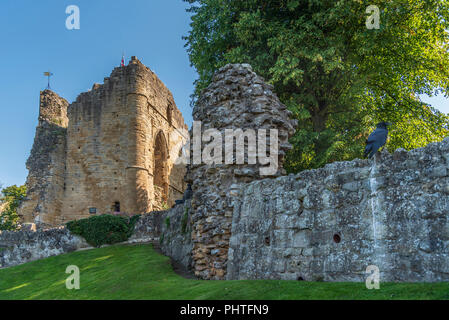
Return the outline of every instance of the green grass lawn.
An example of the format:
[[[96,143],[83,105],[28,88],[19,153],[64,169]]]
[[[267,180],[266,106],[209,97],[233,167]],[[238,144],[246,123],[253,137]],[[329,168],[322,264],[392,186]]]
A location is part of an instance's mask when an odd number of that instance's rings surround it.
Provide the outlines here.
[[[173,272],[168,258],[155,252],[150,244],[132,246],[120,245],[91,250],[75,252],[28,263],[23,265],[0,270],[0,299],[449,299],[449,283],[421,284],[409,284],[381,283],[380,290],[367,290],[364,283],[337,283],[269,280],[221,281],[192,280],[183,278]],[[65,272],[67,265],[77,265],[80,270],[80,290],[66,290],[65,281],[69,275]]]

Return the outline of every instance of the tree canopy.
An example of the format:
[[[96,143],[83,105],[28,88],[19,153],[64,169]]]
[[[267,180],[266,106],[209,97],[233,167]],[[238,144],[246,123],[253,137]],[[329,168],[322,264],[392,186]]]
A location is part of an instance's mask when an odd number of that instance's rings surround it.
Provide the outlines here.
[[[328,162],[354,159],[361,156],[366,138],[377,122],[384,121],[393,122],[388,147],[392,150],[400,147],[410,149],[423,146],[430,142],[441,141],[449,132],[449,117],[422,102],[418,96],[423,95],[449,94],[449,0],[380,0],[376,1],[352,0],[325,1],[319,0],[184,0],[190,4],[188,11],[192,13],[191,29],[185,40],[191,63],[197,70],[199,77],[195,83],[193,102],[210,82],[213,74],[217,69],[229,63],[248,63],[273,86],[280,99],[293,113],[300,123],[296,133],[291,139],[294,148],[287,154],[286,169],[291,172],[320,167]],[[380,29],[367,29],[367,6],[375,4],[380,10]]]
[[[18,226],[19,222],[19,217],[17,213],[17,209],[26,196],[26,186],[24,185],[18,187],[15,185],[2,189],[3,197],[0,198],[0,230],[16,230]]]

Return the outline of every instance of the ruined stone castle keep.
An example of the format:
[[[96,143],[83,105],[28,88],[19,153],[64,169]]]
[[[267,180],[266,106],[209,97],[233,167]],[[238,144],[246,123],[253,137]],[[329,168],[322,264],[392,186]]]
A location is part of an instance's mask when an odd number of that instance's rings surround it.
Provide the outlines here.
[[[297,123],[289,118],[290,113],[273,92],[273,88],[245,64],[232,64],[219,69],[198,100],[193,112],[193,119],[201,122],[201,134],[214,127],[226,139],[226,131],[234,131],[232,149],[212,149],[213,153],[236,160],[238,139],[244,147],[244,163],[218,161],[211,163],[191,161],[184,178],[193,188],[172,209],[150,213],[161,206],[160,194],[170,201],[181,194],[184,169],[172,165],[179,149],[176,142],[184,140],[181,129],[185,127],[169,93],[150,71],[133,58],[129,66],[115,69],[103,86],[95,86],[91,92],[83,94],[71,105],[50,91],[44,91],[41,96],[41,112],[34,146],[29,160],[28,199],[22,209],[27,219],[53,224],[89,215],[89,208],[96,208],[98,213],[112,212],[117,201],[125,212],[150,212],[140,217],[130,241],[158,241],[162,252],[204,279],[272,279],[318,281],[349,281],[366,282],[368,266],[377,268],[382,282],[426,282],[449,281],[449,138],[408,152],[400,148],[391,154],[386,150],[369,159],[330,163],[322,168],[286,175],[282,167],[285,152],[290,148],[288,141]],[[0,268],[75,250],[86,246],[85,241],[62,228],[0,232]],[[269,174],[261,174],[260,169],[268,167],[265,162],[249,163],[251,144],[237,130],[277,129],[277,138],[265,135],[268,147],[278,140],[278,152],[272,153],[279,166]],[[192,130],[193,150],[198,147],[204,160],[211,151],[208,143],[195,145],[194,125]],[[172,110],[171,118],[166,114],[167,110]]]
[[[49,90],[41,91],[39,120],[34,143],[27,165],[29,172],[26,184],[28,188],[27,198],[19,210],[24,222],[34,222],[49,226],[59,225],[71,220],[88,217],[92,215],[119,212],[133,214],[143,213],[170,207],[176,199],[181,198],[185,189],[185,166],[176,162],[188,137],[187,127],[171,93],[152,71],[133,56],[128,66],[115,68],[110,76],[104,79],[104,84],[94,84],[90,91],[80,94],[72,104]]]

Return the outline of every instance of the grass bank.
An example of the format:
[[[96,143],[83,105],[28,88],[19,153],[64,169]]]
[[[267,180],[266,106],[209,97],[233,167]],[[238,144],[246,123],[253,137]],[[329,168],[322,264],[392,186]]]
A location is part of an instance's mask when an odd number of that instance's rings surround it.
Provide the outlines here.
[[[157,253],[150,244],[132,245],[120,245],[97,249],[75,252],[28,263],[23,265],[0,270],[0,299],[271,299],[348,299],[352,300],[365,299],[449,299],[449,283],[381,283],[380,290],[368,290],[363,283],[337,283],[269,280],[211,281],[185,279],[174,273],[168,258]],[[65,282],[68,276],[65,272],[68,265],[77,265],[80,270],[80,290],[66,290]]]

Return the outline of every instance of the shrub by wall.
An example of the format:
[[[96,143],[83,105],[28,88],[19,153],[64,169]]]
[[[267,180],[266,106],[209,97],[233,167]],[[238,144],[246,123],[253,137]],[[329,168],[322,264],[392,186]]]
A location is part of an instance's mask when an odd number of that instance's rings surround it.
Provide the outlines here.
[[[68,222],[67,227],[71,232],[84,238],[91,246],[99,247],[104,244],[112,244],[127,241],[133,232],[136,221],[139,219],[139,215],[132,216],[131,218],[127,218],[119,216],[107,215],[99,215],[88,218]]]

